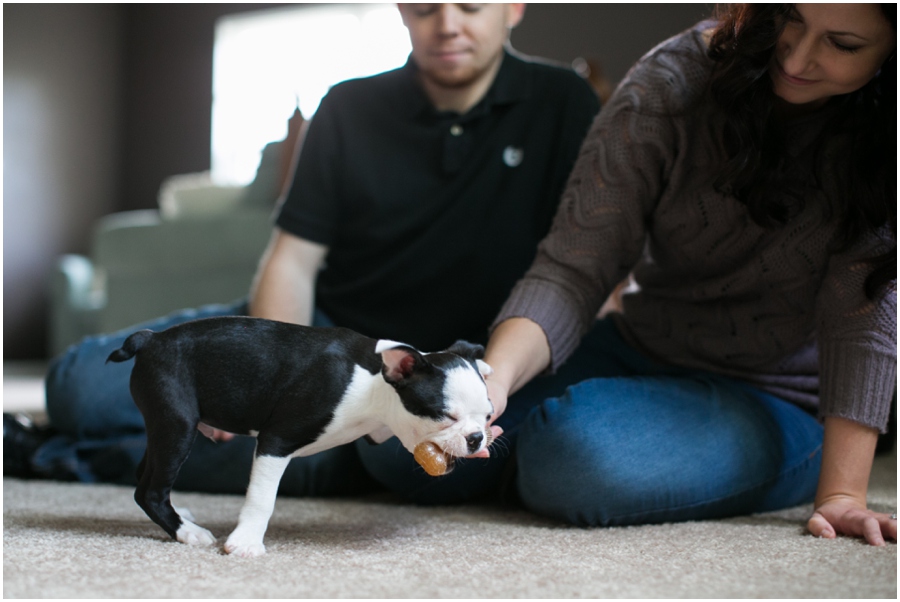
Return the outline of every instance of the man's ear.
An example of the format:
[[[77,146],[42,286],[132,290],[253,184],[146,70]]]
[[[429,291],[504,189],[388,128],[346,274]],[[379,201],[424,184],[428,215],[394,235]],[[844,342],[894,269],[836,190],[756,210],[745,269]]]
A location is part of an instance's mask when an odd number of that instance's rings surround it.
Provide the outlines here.
[[[512,4],[512,3],[505,6],[507,12],[506,17],[506,25],[508,29],[512,29],[519,25],[524,16],[526,4],[522,3],[518,3]]]
[[[416,349],[404,344],[388,340],[378,340],[374,351],[382,355],[382,374],[386,381],[392,384],[397,384],[408,378],[418,368],[425,362],[422,356]]]

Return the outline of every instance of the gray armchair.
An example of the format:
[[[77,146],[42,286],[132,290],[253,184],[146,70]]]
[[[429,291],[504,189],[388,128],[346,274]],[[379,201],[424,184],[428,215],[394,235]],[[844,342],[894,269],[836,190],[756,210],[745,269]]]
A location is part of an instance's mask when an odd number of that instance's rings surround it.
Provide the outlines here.
[[[272,232],[274,210],[277,199],[291,181],[294,158],[299,150],[308,123],[297,108],[288,121],[286,138],[265,146],[254,181],[244,187],[215,185],[208,172],[172,176],[162,183],[159,194],[159,209],[122,212],[101,218],[94,228],[90,256],[65,255],[58,260],[51,284],[50,351],[55,356],[86,335],[111,332],[182,309],[213,303],[227,303],[248,295],[255,272]]]
[[[224,187],[211,184],[207,173],[170,177],[160,189],[159,210],[139,210],[111,214],[99,220],[94,229],[90,257],[66,255],[59,258],[51,285],[51,352],[54,356],[86,335],[113,331],[181,309],[210,303],[229,302],[248,294],[254,274],[272,231],[272,212],[275,195],[267,195],[268,202],[254,201],[248,193],[252,187]]]

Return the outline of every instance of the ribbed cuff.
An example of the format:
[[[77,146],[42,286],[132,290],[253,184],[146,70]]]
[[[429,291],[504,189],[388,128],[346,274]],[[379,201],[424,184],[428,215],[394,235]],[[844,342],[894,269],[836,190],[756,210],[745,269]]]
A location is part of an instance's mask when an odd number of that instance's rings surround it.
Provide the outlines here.
[[[504,320],[520,317],[532,320],[542,328],[550,346],[551,360],[548,372],[553,374],[558,368],[574,351],[579,344],[586,329],[579,318],[579,310],[572,303],[568,296],[564,295],[557,287],[545,281],[523,280],[518,283],[510,297],[504,305],[491,327],[491,331]]]
[[[820,417],[833,416],[848,419],[878,430],[886,433],[891,402],[896,384],[896,355],[881,352],[867,345],[840,341],[819,344],[820,383]]]

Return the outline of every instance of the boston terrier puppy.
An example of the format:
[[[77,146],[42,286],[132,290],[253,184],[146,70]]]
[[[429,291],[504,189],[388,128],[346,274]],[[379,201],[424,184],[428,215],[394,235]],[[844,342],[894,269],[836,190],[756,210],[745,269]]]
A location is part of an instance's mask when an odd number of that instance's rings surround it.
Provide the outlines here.
[[[483,453],[492,440],[488,422],[493,410],[483,378],[492,371],[481,359],[484,348],[461,341],[439,353],[422,353],[403,343],[372,339],[345,328],[313,328],[249,317],[223,317],[195,320],[158,332],[143,330],[132,334],[106,361],[121,362],[135,358],[130,381],[131,394],[146,423],[147,449],[137,471],[136,501],[149,517],[180,543],[214,545],[215,537],[174,510],[169,493],[199,431],[210,437],[214,429],[257,437],[256,448],[247,494],[237,526],[226,541],[225,551],[240,556],[264,555],[263,537],[273,510],[279,482],[291,457],[308,455],[365,437],[378,444],[395,434],[410,453],[422,442],[431,442],[453,458]]]

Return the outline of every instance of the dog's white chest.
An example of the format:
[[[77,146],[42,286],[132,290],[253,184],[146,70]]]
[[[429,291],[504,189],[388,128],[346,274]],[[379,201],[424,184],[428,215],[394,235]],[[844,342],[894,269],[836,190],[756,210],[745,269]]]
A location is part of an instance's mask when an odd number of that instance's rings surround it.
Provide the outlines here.
[[[378,387],[383,381],[379,373],[374,375],[357,365],[350,382],[336,407],[331,421],[320,436],[314,442],[302,447],[293,453],[293,457],[306,456],[353,441],[383,426],[379,416],[379,408],[383,406],[379,397],[384,395],[384,386]]]

